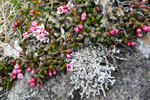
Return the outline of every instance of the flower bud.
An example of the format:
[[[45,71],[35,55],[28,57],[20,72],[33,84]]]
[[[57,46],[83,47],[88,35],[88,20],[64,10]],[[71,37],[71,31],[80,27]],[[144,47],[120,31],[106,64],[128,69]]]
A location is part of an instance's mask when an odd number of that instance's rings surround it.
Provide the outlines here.
[[[28,35],[29,33],[30,32],[26,32],[24,33],[23,33],[22,37],[24,37]]]
[[[66,14],[68,11],[69,10],[64,10],[62,11]]]
[[[120,30],[116,29],[114,30],[115,34],[118,34],[120,32],[118,31]]]
[[[29,72],[33,69],[30,67],[28,67],[27,70]]]
[[[80,32],[79,28],[74,28],[74,29],[78,34]]]
[[[30,80],[29,78],[29,83],[35,83],[36,78],[35,80],[35,78],[31,78]]]
[[[12,77],[15,75],[12,73],[9,75]]]
[[[17,28],[16,27],[13,23],[12,26],[13,28]]]
[[[13,74],[17,74],[17,70],[13,70],[12,74],[13,72]]]
[[[30,13],[35,14],[36,14],[36,11],[34,10],[30,10]]]
[[[14,24],[17,28],[19,25],[19,23],[15,22]]]
[[[114,35],[115,33],[115,31],[113,30],[109,32],[110,35]]]
[[[21,69],[17,69],[17,72],[18,74],[22,72],[22,70]]]
[[[142,29],[141,31],[141,28],[137,28],[136,31],[137,33],[141,33]]]
[[[133,41],[129,43],[133,46],[135,46],[135,42],[134,43]]]
[[[79,24],[78,26],[80,30],[83,30],[84,28],[82,24]]]
[[[144,31],[149,31],[149,27],[144,25],[142,28]]]
[[[40,83],[37,83],[37,87],[41,86],[40,85]]]
[[[56,75],[56,70],[53,70],[53,74]]]
[[[17,62],[15,60],[11,60],[11,63],[14,64]]]
[[[67,53],[71,53],[71,49],[69,49],[68,48]]]
[[[35,86],[37,84],[35,83],[31,83],[30,86]]]
[[[70,54],[66,54],[67,58],[70,58],[72,56]]]
[[[13,79],[16,79],[16,75],[13,75]]]
[[[132,44],[129,42],[127,42],[127,45],[130,46]]]
[[[49,71],[49,75],[50,77],[53,76],[52,71]]]
[[[143,35],[140,33],[138,33],[138,37],[142,37]]]
[[[31,74],[34,74],[34,72],[35,71],[31,70]]]

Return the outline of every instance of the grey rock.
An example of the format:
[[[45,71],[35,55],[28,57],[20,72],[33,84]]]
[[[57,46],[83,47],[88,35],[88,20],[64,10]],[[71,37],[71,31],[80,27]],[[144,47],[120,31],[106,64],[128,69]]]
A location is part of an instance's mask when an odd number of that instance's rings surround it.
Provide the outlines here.
[[[140,45],[135,47],[131,47],[131,49],[121,49],[120,55],[119,56],[129,59],[124,61],[120,60],[117,60],[118,69],[113,73],[117,80],[114,86],[109,88],[111,89],[107,92],[107,97],[103,97],[102,95],[97,97],[92,97],[88,99],[88,100],[150,100],[150,58],[144,56],[143,54],[144,50],[150,52],[150,49],[148,48],[139,49],[139,48],[142,44],[141,44],[137,42],[137,45]],[[70,72],[66,75],[62,74],[58,74],[58,75],[50,79],[49,81],[45,82],[43,88],[41,86],[40,88],[36,87],[33,88],[29,86],[28,79],[29,79],[29,75],[27,72],[24,78],[25,79],[19,80],[17,81],[15,86],[11,89],[8,95],[7,100],[81,100],[79,94],[80,90],[79,90],[74,93],[74,98],[72,99],[69,97],[67,97],[67,94],[70,90],[72,86],[69,84],[69,80]],[[150,46],[150,42],[146,43],[148,44],[143,44],[144,45]],[[145,41],[141,39],[140,41]],[[81,99],[83,100],[87,100],[87,99]],[[145,43],[143,42],[142,42],[140,43]]]

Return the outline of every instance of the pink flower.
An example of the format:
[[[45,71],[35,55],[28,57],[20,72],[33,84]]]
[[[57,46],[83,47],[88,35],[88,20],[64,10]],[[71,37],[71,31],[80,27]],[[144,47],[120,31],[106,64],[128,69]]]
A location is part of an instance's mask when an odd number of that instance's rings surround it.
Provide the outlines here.
[[[63,9],[67,9],[69,8],[65,5],[63,5]]]
[[[31,83],[30,86],[35,86],[37,84],[35,83]]]
[[[130,46],[132,44],[129,42],[127,42],[127,45]]]
[[[17,28],[16,27],[13,23],[12,26],[13,28]]]
[[[114,35],[115,33],[115,31],[113,30],[109,32],[110,35]]]
[[[39,81],[37,84],[37,87],[41,86],[40,85]]]
[[[34,10],[30,10],[30,13],[35,14],[36,14],[36,11]]]
[[[53,74],[56,75],[56,70],[53,70]]]
[[[29,83],[35,83],[36,79],[35,78],[31,78],[30,80],[29,78]]]
[[[149,31],[149,27],[144,25],[142,28],[144,31]]]
[[[72,71],[74,66],[72,62],[68,63],[70,64],[66,64],[67,69],[68,71]]]
[[[66,14],[68,11],[69,10],[64,10],[62,11]]]
[[[74,29],[78,34],[80,32],[79,28],[74,28]]]
[[[49,75],[50,77],[53,76],[52,71],[49,71]]]
[[[27,70],[29,72],[33,69],[30,67],[28,67]]]
[[[29,33],[30,32],[26,32],[24,33],[23,33],[22,37],[24,37],[28,35]]]
[[[17,28],[19,25],[19,23],[15,22],[14,24]]]
[[[133,46],[135,46],[135,42],[134,43],[133,41],[129,43]]]
[[[35,27],[31,27],[30,30],[32,32],[36,31],[35,30]]]
[[[13,74],[17,74],[17,70],[13,70],[12,74],[13,72]]]
[[[70,54],[66,54],[67,58],[70,58],[72,56]]]
[[[64,9],[63,8],[61,5],[58,9],[57,7],[57,12],[55,13],[59,14],[63,14]]]
[[[36,21],[32,21],[31,24],[33,26],[38,26],[38,23]]]
[[[13,75],[13,79],[16,79],[16,75]]]
[[[71,49],[69,49],[68,48],[67,53],[71,53]]]
[[[84,22],[85,22],[86,18],[86,12],[82,13],[81,17],[81,21]]]
[[[78,26],[80,30],[83,30],[84,28],[82,24],[79,24]]]
[[[18,79],[23,79],[23,73],[19,73],[17,76]]]
[[[31,70],[31,74],[34,74],[34,72],[35,71]]]
[[[16,69],[20,68],[20,65],[16,64],[14,66],[15,70]]]
[[[11,60],[11,63],[14,64],[17,62],[15,60]]]
[[[141,28],[137,28],[136,31],[137,33],[141,33],[142,29],[141,31]]]
[[[143,35],[140,33],[138,33],[138,37],[142,37]]]
[[[14,74],[12,73],[10,75],[12,78]]]
[[[115,34],[118,34],[120,32],[118,31],[120,30],[116,29],[114,30]]]
[[[17,69],[17,72],[18,74],[22,72],[22,70],[21,69]]]

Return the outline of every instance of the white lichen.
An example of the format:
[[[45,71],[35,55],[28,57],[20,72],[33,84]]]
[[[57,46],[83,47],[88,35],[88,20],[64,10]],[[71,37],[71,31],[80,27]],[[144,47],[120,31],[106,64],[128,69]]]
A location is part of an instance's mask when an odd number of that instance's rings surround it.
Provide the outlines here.
[[[81,90],[80,94],[82,99],[84,97],[89,98],[91,94],[92,95],[95,96],[101,94],[101,91],[105,97],[106,96],[105,89],[109,90],[108,86],[111,85],[113,85],[115,81],[114,77],[111,75],[112,71],[114,71],[116,68],[115,64],[110,63],[107,58],[107,49],[100,44],[96,45],[91,44],[89,47],[86,47],[78,48],[77,53],[76,51],[73,55],[72,53],[72,58],[70,59],[74,64],[74,68],[71,73],[73,74],[70,77],[71,82],[69,83],[73,84],[73,88],[71,90],[69,94],[68,92],[69,96],[71,96],[73,99],[73,92],[79,89]]]

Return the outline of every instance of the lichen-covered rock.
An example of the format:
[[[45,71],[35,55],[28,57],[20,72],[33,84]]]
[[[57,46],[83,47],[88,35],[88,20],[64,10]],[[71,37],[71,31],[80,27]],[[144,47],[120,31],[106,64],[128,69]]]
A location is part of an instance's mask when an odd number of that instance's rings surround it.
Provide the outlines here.
[[[113,74],[113,76],[115,76],[116,81],[113,87],[111,87],[109,91],[106,92],[107,97],[103,97],[103,95],[102,95],[98,97],[90,97],[88,100],[148,100],[150,99],[150,66],[149,68],[150,63],[150,59],[144,56],[143,55],[141,51],[139,51],[138,46],[137,47],[130,49],[121,49],[120,52],[120,56],[129,59],[127,60],[121,61],[123,60],[117,60],[117,64],[118,66],[117,70]],[[79,90],[77,90],[74,94],[74,98],[72,99],[69,97],[67,97],[67,93],[72,89],[72,85],[69,82],[70,72],[66,75],[60,74],[52,78],[44,84],[43,88],[39,88],[35,87],[35,88],[30,87],[28,82],[29,76],[27,72],[24,78],[25,79],[19,80],[17,81],[15,86],[11,89],[8,95],[7,100],[87,100],[87,99],[86,98],[82,99],[80,99]]]

